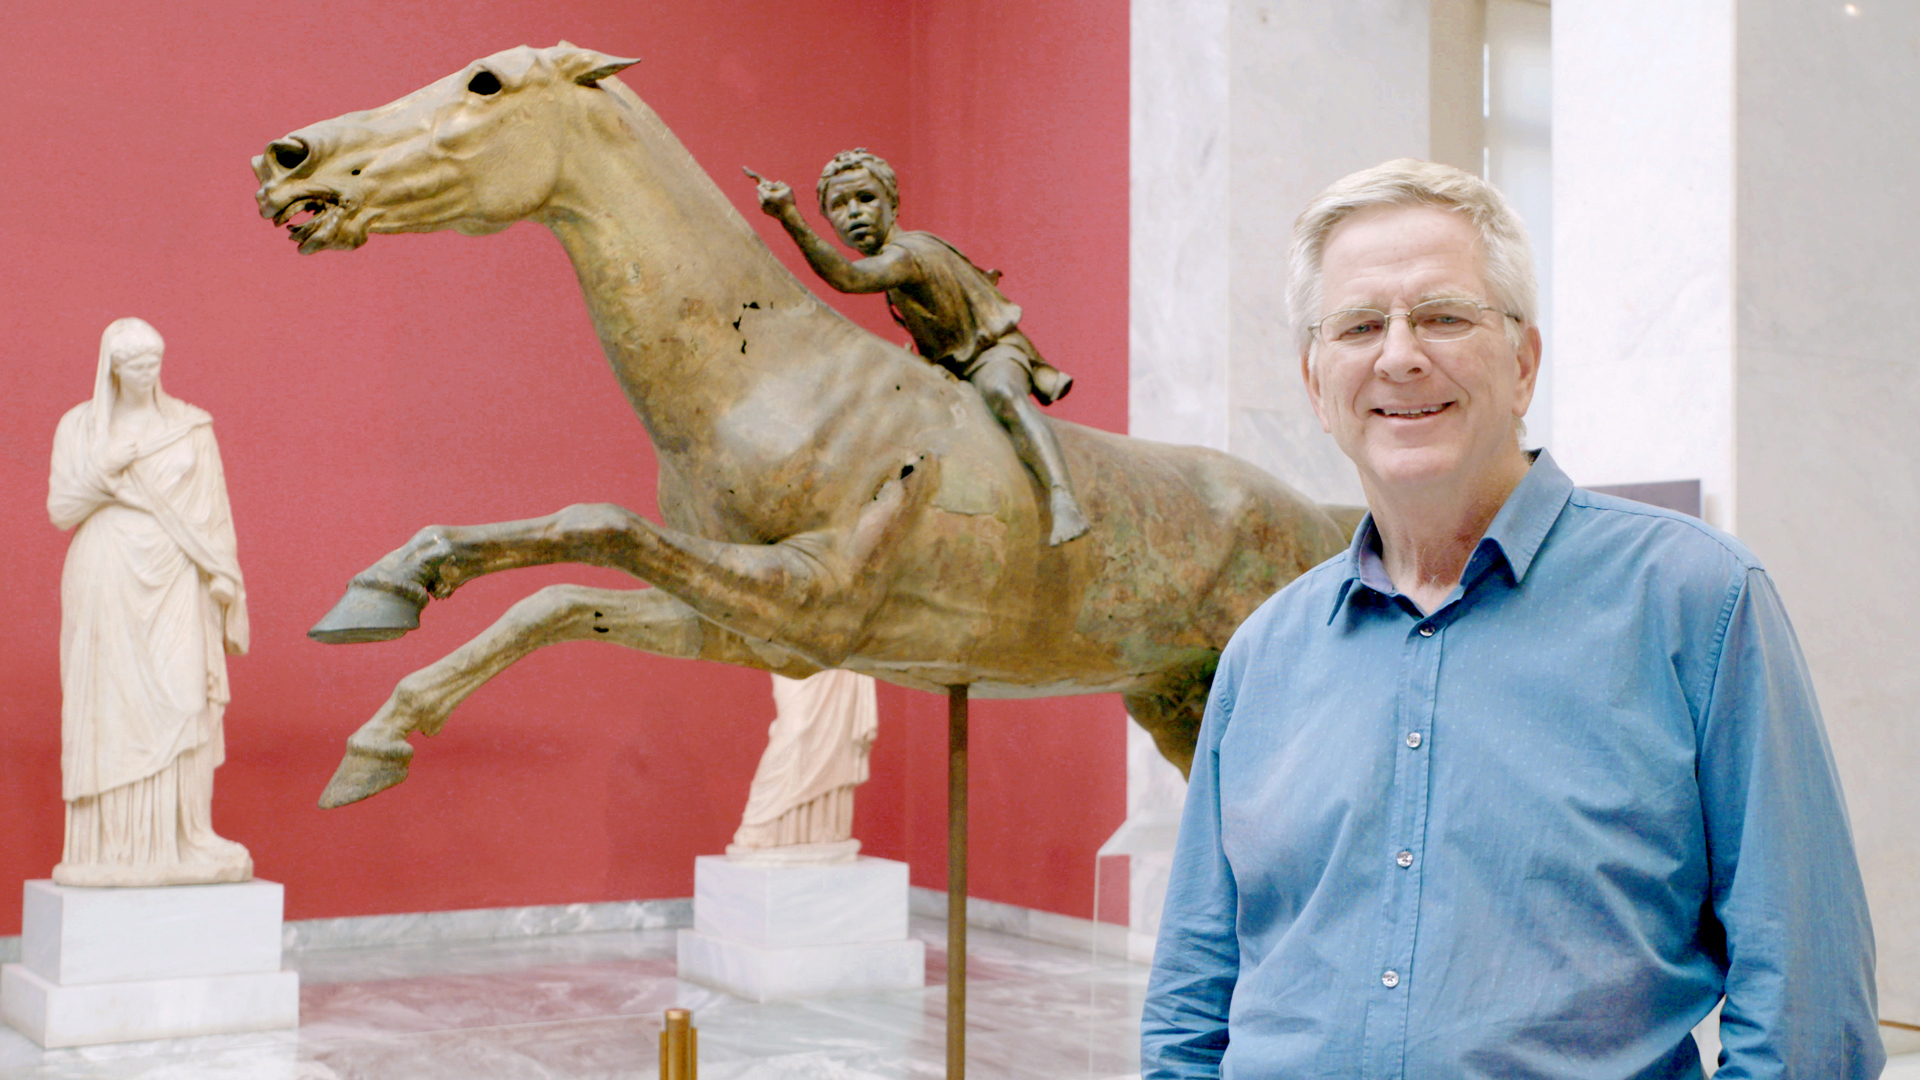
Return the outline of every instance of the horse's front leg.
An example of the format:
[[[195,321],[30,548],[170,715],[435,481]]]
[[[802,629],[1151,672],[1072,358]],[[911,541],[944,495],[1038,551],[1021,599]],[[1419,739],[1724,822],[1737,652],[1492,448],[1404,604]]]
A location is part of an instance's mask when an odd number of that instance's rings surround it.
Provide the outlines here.
[[[466,580],[501,570],[560,562],[605,563],[597,557],[624,528],[630,513],[613,506],[575,506],[544,518],[475,526],[430,526],[419,531],[412,539],[352,579],[344,596],[326,616],[309,631],[309,636],[324,643],[335,644],[390,640],[418,627],[419,615],[430,599],[447,599]]]
[[[543,518],[481,526],[429,528],[352,580],[346,595],[308,635],[329,644],[393,639],[418,626],[418,614],[430,598],[445,598],[471,578],[518,567],[571,562],[618,568],[672,594],[706,618],[752,639],[780,640],[804,611],[811,659],[831,667],[843,657],[878,594],[873,568],[905,534],[911,507],[931,494],[930,469],[915,470],[910,463],[881,484],[864,506],[838,525],[764,544],[729,543],[665,528],[612,504],[580,504]]]
[[[790,653],[749,642],[701,618],[686,605],[657,589],[614,590],[557,584],[521,600],[488,629],[441,660],[403,678],[376,714],[349,739],[346,755],[319,802],[326,809],[360,800],[405,780],[414,751],[406,737],[413,732],[436,735],[456,707],[487,681],[536,649],[559,641],[600,640],[670,657],[715,659],[773,670],[799,679],[818,669]]]

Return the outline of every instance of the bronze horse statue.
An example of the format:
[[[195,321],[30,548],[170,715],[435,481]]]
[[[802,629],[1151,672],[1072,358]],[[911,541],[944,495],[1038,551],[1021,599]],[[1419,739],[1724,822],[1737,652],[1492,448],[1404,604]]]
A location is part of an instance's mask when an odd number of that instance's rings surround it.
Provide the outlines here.
[[[654,587],[626,591],[555,585],[524,599],[473,641],[401,681],[383,707],[354,736],[321,805],[355,802],[405,779],[412,732],[436,733],[459,702],[515,660],[552,641],[599,639],[669,656],[709,659],[797,676],[837,666],[924,691],[967,685],[975,696],[1020,697],[1116,692],[1166,757],[1186,770],[1218,655],[1233,631],[1265,597],[1341,548],[1353,526],[1245,462],[1207,449],[1157,444],[1052,420],[1092,530],[1077,541],[1049,548],[1046,497],[973,387],[855,325],[818,300],[784,268],[658,117],[613,75],[633,62],[566,45],[504,50],[381,108],[324,121],[275,140],[254,162],[261,215],[287,227],[302,253],[359,247],[371,234],[449,229],[480,236],[529,218],[552,229],[570,256],[613,371],[659,454],[661,525],[614,505],[574,505],[544,518],[470,527],[429,527],[361,574],[311,636],[330,643],[390,639],[417,625],[419,610],[479,574],[567,561],[619,568]]]

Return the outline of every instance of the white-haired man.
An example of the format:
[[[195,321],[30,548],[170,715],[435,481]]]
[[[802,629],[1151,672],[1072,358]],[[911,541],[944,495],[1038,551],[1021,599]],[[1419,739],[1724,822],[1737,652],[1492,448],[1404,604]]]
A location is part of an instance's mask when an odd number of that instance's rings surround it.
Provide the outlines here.
[[[1515,434],[1531,398],[1540,357],[1529,246],[1517,219],[1493,187],[1452,167],[1401,159],[1342,179],[1314,200],[1296,223],[1289,299],[1307,391],[1321,423],[1357,467],[1370,511],[1348,551],[1298,579],[1247,620],[1221,658],[1200,740],[1143,1023],[1143,1077],[1678,1079],[1702,1074],[1692,1029],[1725,993],[1721,1077],[1872,1078],[1880,1073],[1871,930],[1838,782],[1806,669],[1772,583],[1745,547],[1688,517],[1575,489],[1546,453],[1524,453]]]

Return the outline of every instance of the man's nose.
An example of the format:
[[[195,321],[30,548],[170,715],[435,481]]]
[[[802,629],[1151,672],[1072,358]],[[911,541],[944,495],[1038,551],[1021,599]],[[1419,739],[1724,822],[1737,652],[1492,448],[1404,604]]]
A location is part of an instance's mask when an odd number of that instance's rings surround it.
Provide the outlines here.
[[[1409,379],[1425,374],[1431,362],[1424,350],[1424,345],[1412,331],[1409,318],[1404,315],[1394,315],[1387,318],[1381,352],[1375,363],[1376,372],[1386,378],[1400,380]]]

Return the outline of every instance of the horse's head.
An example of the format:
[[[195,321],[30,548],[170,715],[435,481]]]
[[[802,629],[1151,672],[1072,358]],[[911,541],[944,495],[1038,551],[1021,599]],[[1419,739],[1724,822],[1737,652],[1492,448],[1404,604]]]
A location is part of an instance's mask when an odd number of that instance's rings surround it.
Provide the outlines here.
[[[538,210],[550,196],[560,173],[569,122],[557,112],[575,104],[567,95],[604,94],[597,82],[634,63],[562,43],[550,49],[516,48],[481,59],[454,74],[380,108],[323,121],[275,140],[251,164],[261,184],[256,196],[262,216],[287,227],[303,254],[331,248],[355,249],[375,232],[423,232],[451,228],[471,236],[496,232]]]

